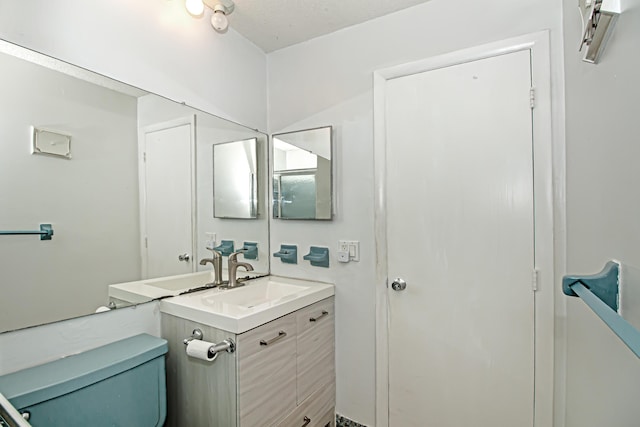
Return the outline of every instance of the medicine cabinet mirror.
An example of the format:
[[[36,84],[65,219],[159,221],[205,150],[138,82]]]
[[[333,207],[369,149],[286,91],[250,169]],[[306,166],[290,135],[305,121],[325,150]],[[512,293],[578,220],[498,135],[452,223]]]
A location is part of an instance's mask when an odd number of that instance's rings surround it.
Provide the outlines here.
[[[272,136],[273,146],[273,218],[280,219],[332,220],[333,155],[332,126],[311,129],[277,134]]]
[[[256,219],[258,215],[258,191],[260,187],[259,179],[258,138],[249,139],[213,145],[214,218]]]
[[[256,275],[269,274],[268,215],[258,209],[267,206],[268,188],[267,135],[166,98],[0,40],[0,80],[3,84],[0,111],[0,231],[40,230],[50,224],[54,234],[44,241],[37,235],[0,235],[0,332],[27,327],[94,313],[110,303],[109,285],[156,277],[211,270],[211,265],[200,266],[199,259],[212,257],[207,247],[233,241],[237,250],[248,242],[257,246],[257,257],[250,260]],[[220,156],[238,174],[224,177],[243,186],[242,192],[225,194],[223,204],[216,203],[216,210],[223,218],[214,217],[213,185],[214,152]],[[68,138],[67,142],[39,137],[37,148],[48,153],[44,155],[34,148],[33,130],[51,130]],[[172,214],[178,205],[180,216]],[[173,179],[180,169],[180,180]]]

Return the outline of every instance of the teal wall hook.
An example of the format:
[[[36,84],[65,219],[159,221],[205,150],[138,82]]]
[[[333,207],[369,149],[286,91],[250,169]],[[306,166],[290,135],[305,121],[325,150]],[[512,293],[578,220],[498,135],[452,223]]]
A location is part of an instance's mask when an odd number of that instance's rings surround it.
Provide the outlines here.
[[[311,246],[309,254],[305,255],[302,259],[310,261],[312,266],[321,267],[329,267],[329,249],[325,247],[321,247]]]
[[[258,250],[257,245],[259,245],[255,242],[244,242],[243,246],[241,250],[243,251],[243,255],[245,259],[256,260],[258,259]]]
[[[218,251],[223,256],[227,256],[231,255],[234,251],[234,241],[232,240],[221,240],[221,244],[220,245],[215,247],[214,250]]]
[[[297,245],[281,245],[280,250],[277,252],[273,253],[273,256],[280,258],[283,263],[297,264]]]

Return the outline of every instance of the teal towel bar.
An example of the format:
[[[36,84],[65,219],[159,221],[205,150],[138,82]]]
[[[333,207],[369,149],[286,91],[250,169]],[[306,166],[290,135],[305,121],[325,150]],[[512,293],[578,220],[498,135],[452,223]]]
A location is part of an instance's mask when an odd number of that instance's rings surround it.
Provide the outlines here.
[[[51,240],[54,233],[53,229],[51,224],[40,224],[40,230],[26,231],[22,230],[8,231],[0,231],[0,235],[40,235],[40,240]]]
[[[620,264],[611,260],[599,274],[584,276],[565,276],[562,283],[563,291],[566,295],[580,297],[628,347],[640,359],[640,332],[622,317],[618,313],[619,302],[618,298],[619,290]]]

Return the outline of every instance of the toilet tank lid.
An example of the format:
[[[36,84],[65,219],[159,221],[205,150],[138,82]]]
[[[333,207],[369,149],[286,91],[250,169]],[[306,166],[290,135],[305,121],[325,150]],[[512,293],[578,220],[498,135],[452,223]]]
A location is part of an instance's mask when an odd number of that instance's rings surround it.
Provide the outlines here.
[[[17,408],[22,408],[63,395],[98,382],[143,364],[167,353],[168,345],[166,340],[146,334],[140,334],[84,352],[9,374],[0,377],[0,390],[9,401]]]

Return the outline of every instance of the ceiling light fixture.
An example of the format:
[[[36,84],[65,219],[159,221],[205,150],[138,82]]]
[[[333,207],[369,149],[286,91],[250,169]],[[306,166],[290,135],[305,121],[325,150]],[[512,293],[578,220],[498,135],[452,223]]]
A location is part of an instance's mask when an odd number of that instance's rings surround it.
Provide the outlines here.
[[[199,17],[203,15],[205,8],[205,6],[212,9],[211,24],[216,31],[220,33],[224,33],[227,31],[229,24],[227,16],[233,12],[235,6],[232,0],[185,0],[185,6],[188,12],[195,17]]]
[[[204,4],[202,0],[186,0],[185,2],[185,6],[187,10],[191,15],[195,17],[199,17],[203,14],[204,10]]]

